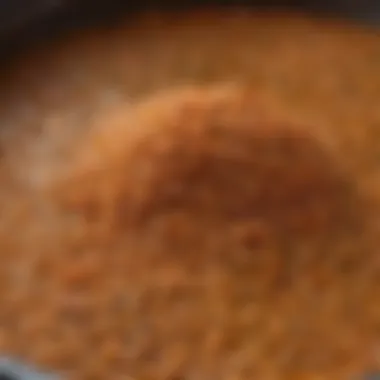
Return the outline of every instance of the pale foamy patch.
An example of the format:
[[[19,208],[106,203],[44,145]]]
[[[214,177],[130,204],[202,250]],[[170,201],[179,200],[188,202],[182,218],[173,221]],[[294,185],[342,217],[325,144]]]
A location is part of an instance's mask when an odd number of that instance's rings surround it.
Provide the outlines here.
[[[7,165],[15,182],[27,191],[37,191],[41,190],[62,176],[73,152],[77,149],[77,144],[89,131],[96,127],[98,118],[108,114],[112,115],[114,108],[128,107],[128,103],[122,94],[115,90],[110,89],[99,94],[96,104],[92,105],[90,109],[83,108],[78,110],[71,110],[52,112],[41,116],[39,121],[38,116],[32,109],[17,109],[18,117],[9,128],[4,128],[0,136],[1,142],[4,147]]]

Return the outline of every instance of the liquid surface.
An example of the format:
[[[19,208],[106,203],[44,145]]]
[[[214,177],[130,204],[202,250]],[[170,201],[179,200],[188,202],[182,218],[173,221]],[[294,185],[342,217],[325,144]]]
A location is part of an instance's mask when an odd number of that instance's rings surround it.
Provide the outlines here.
[[[63,38],[54,48],[27,53],[11,68],[2,74],[0,112],[0,205],[2,212],[0,231],[0,251],[4,262],[0,270],[0,351],[67,373],[72,379],[166,379],[170,378],[199,379],[314,379],[317,375],[333,379],[347,379],[366,370],[379,368],[380,292],[377,221],[380,192],[378,160],[380,117],[380,34],[374,30],[363,30],[334,22],[288,15],[251,14],[237,10],[229,13],[209,12],[189,14],[148,15],[107,30],[95,30]],[[274,249],[252,274],[243,274],[229,262],[205,262],[204,267],[195,272],[187,261],[178,258],[191,256],[189,245],[178,234],[142,231],[142,241],[124,241],[119,232],[103,230],[104,240],[97,235],[99,231],[87,221],[79,221],[71,211],[57,211],[53,200],[45,198],[44,189],[61,177],[78,148],[101,119],[112,122],[120,112],[128,119],[128,109],[163,90],[202,85],[216,85],[236,82],[249,87],[288,123],[308,126],[326,137],[350,174],[360,196],[372,206],[366,212],[363,238],[354,230],[338,248],[317,248],[326,254],[312,265],[303,263],[305,246],[292,253],[280,271],[288,280],[274,288],[266,284],[266,274],[277,268],[277,257],[285,254],[284,249]],[[205,235],[195,229],[201,244],[192,248],[208,256],[211,242],[225,242],[227,258],[237,256],[241,246],[231,239],[233,227],[223,220],[223,231],[211,226]],[[160,121],[160,110],[147,108]],[[341,252],[351,253],[349,261]]]

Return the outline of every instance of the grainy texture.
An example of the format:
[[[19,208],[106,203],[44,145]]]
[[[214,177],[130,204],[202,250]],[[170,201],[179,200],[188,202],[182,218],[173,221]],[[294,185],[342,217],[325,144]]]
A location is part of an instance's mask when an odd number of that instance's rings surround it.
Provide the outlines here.
[[[202,379],[346,379],[370,369],[379,369],[380,305],[378,214],[380,202],[378,165],[380,113],[380,36],[374,31],[289,15],[258,15],[238,11],[227,14],[209,12],[183,15],[149,15],[125,26],[73,36],[50,51],[25,55],[2,79],[4,94],[0,104],[1,135],[0,200],[1,209],[0,244],[3,265],[0,269],[0,350],[66,373],[69,379]]]

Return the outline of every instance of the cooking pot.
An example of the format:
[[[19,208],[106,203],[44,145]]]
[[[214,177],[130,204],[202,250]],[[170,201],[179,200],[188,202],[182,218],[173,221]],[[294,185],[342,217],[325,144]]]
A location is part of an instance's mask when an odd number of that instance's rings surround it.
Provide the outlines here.
[[[103,21],[109,19],[122,11],[126,12],[143,7],[161,7],[166,6],[173,7],[169,0],[154,0],[132,1],[114,0],[110,1],[100,0],[91,1],[87,0],[0,0],[0,36],[2,40],[8,40],[23,32],[29,34],[34,30],[56,25],[59,18],[59,28],[76,25],[80,25],[90,21]],[[380,23],[380,2],[376,0],[290,0],[283,1],[274,0],[186,0],[175,6],[189,6],[209,4],[226,5],[247,5],[265,7],[274,7],[278,6],[289,7],[296,7],[301,10],[317,12],[331,13],[345,17],[355,18],[368,23]]]

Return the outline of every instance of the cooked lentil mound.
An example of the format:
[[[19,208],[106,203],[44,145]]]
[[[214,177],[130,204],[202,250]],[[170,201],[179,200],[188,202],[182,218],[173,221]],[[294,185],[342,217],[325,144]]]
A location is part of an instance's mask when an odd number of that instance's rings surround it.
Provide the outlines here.
[[[0,251],[3,259],[0,274],[0,348],[2,352],[66,373],[69,379],[227,379],[345,379],[378,367],[380,279],[378,215],[380,201],[378,163],[380,112],[380,36],[374,31],[300,16],[259,14],[238,11],[229,13],[211,12],[145,16],[112,29],[90,31],[63,39],[53,48],[25,54],[11,70],[3,74],[4,95],[0,105],[1,191]]]

